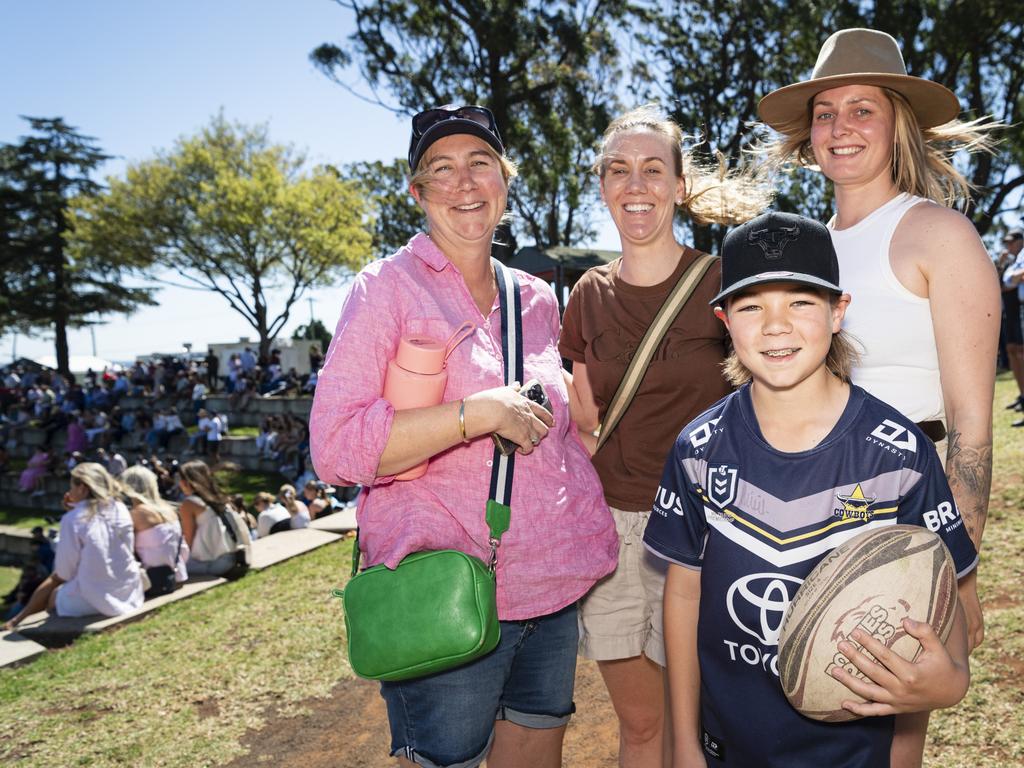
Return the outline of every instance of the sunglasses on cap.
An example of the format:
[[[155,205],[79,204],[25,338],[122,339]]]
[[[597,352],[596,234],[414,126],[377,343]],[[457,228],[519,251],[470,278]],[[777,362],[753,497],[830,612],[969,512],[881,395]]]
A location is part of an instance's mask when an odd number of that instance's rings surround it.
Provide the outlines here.
[[[441,122],[452,119],[463,119],[475,122],[490,132],[497,133],[497,128],[492,112],[487,108],[473,105],[459,107],[455,105],[446,105],[442,107],[422,111],[412,118],[413,139],[417,140],[432,127]]]
[[[504,149],[493,113],[487,108],[475,105],[446,105],[441,107],[425,110],[416,114],[412,119],[412,132],[408,160],[410,167],[414,172],[423,155],[429,146],[442,137],[457,133],[469,133],[485,141],[500,154]]]

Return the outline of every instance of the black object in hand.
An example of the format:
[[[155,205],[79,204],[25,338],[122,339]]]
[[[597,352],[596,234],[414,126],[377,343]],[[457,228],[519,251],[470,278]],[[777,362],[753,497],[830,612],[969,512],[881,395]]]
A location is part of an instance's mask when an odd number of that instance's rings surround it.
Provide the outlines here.
[[[541,383],[534,379],[527,382],[520,390],[520,394],[532,401],[540,405],[550,413],[553,413],[553,408],[549,399]],[[516,443],[493,432],[492,437],[499,451],[506,456],[513,454],[518,447]]]

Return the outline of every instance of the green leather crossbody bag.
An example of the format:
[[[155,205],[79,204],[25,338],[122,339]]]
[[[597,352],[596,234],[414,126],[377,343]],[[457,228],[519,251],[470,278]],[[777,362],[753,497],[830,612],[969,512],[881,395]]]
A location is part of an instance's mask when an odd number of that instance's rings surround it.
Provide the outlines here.
[[[491,652],[501,639],[497,613],[495,574],[499,541],[509,526],[514,454],[505,457],[496,447],[493,458],[490,492],[485,515],[489,530],[490,563],[458,550],[423,551],[407,555],[393,571],[382,564],[358,572],[360,554],[358,534],[353,551],[352,578],[344,590],[334,590],[333,595],[343,598],[349,661],[354,672],[361,677],[377,680],[394,681],[417,678],[466,664]],[[506,385],[523,381],[521,318],[516,310],[518,286],[514,273],[493,261],[499,287]]]

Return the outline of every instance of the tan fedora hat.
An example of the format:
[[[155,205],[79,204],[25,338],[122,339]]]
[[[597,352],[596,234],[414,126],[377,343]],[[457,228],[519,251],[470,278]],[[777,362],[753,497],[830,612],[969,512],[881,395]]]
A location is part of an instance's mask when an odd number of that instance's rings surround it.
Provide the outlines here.
[[[855,28],[838,31],[828,38],[822,46],[810,79],[780,88],[763,97],[758,106],[758,114],[763,122],[780,131],[790,130],[807,116],[808,103],[814,95],[828,89],[855,84],[882,86],[897,92],[906,97],[922,129],[949,122],[960,113],[960,105],[956,95],[940,84],[925,79],[907,75],[903,57],[895,39],[882,31]]]

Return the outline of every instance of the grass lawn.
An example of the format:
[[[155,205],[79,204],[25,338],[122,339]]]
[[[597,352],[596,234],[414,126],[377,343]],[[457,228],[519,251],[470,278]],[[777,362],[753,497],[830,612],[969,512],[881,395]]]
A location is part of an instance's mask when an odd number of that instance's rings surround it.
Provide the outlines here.
[[[0,506],[0,525],[7,525],[22,528],[30,529],[36,526],[46,526],[50,525],[44,519],[45,516],[59,516],[58,512],[42,512],[38,509],[32,508],[4,507]]]
[[[275,711],[295,711],[297,703],[326,695],[339,680],[352,675],[345,658],[340,604],[327,594],[346,580],[352,541],[337,543],[164,609],[142,621],[96,637],[83,638],[67,649],[48,653],[26,667],[0,671],[0,765],[63,766],[209,766],[222,764],[243,752],[239,742],[247,728],[260,728]],[[979,581],[986,622],[986,641],[972,657],[973,681],[965,700],[955,709],[933,714],[925,763],[928,768],[1000,768],[1024,764],[1024,627],[1020,591],[1024,576],[1024,431],[1008,426],[1017,416],[1001,409],[1016,392],[1005,376],[997,383],[994,480]],[[277,479],[251,474],[223,480],[243,494],[277,487]]]
[[[0,596],[5,595],[11,591],[19,581],[21,571],[18,567],[0,566]]]
[[[276,472],[266,472],[252,471],[238,472],[227,470],[220,470],[215,473],[215,478],[222,491],[230,495],[241,493],[247,506],[251,505],[256,494],[261,491],[266,491],[276,496],[281,485],[289,482],[288,478]]]
[[[207,766],[221,764],[242,752],[239,741],[247,728],[260,726],[269,707],[287,709],[310,697],[325,696],[340,678],[351,675],[344,652],[341,604],[329,596],[330,589],[347,579],[352,540],[345,540],[163,609],[147,619],[98,636],[84,637],[67,649],[47,653],[31,664],[17,669],[0,670],[0,764],[63,766]]]
[[[258,426],[229,426],[229,436],[234,437],[257,437],[260,431]],[[198,425],[192,425],[185,428],[188,435],[195,435],[198,431]]]

